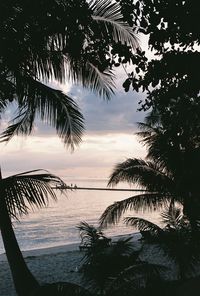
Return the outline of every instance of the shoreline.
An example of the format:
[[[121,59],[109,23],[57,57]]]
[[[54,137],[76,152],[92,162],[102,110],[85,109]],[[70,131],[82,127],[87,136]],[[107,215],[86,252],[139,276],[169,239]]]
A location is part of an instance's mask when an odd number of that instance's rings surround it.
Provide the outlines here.
[[[72,244],[52,247],[40,249],[31,250],[27,251],[22,251],[24,257],[28,267],[40,284],[58,282],[67,282],[76,283],[80,285],[83,284],[83,280],[82,273],[78,272],[82,264],[82,260],[85,252],[79,250],[80,243],[74,243]],[[5,254],[0,254],[0,266],[1,264],[0,273],[0,296],[16,296],[15,288],[14,287],[10,270],[7,259]],[[133,233],[126,235],[113,236],[112,239],[114,241],[118,239],[123,238],[132,237],[132,242],[137,242],[140,236],[140,235]]]
[[[80,242],[71,244],[46,248],[27,251],[22,252],[28,267],[40,284],[58,282],[67,282],[76,283],[80,285],[83,284],[83,280],[82,273],[79,272],[84,254],[84,251],[80,251],[79,248]],[[158,264],[167,267],[167,271],[164,271],[165,277],[171,280],[175,279],[177,276],[177,268],[174,263],[169,261],[164,254],[153,245],[149,244],[145,244],[142,248],[142,252],[140,256],[140,259],[149,263]],[[0,272],[0,296],[16,296],[11,274],[5,254],[0,254],[0,261],[1,265]],[[130,233],[132,234],[115,236],[111,237],[114,242],[116,239],[132,237],[130,241],[133,243],[135,250],[141,247],[141,241],[139,240],[141,237],[140,233]]]
[[[79,246],[81,242],[77,242],[79,243],[74,243],[62,245],[55,246],[42,248],[38,249],[26,250],[22,251],[23,256],[24,258],[40,256],[46,255],[63,253],[75,251],[79,251]],[[135,232],[137,233],[133,233],[122,235],[112,236],[108,237],[110,238],[114,241],[119,239],[122,238],[132,237],[132,241],[137,242],[138,240],[141,236],[139,232]],[[7,261],[6,255],[7,254],[3,253],[1,254],[0,255],[0,262],[5,261]]]
[[[64,253],[74,251],[78,251],[80,243],[71,243],[73,244],[62,245],[50,247],[37,249],[28,250],[22,251],[22,253],[24,258],[32,257],[36,257],[46,255]],[[3,253],[1,254],[0,255],[0,262],[5,261],[7,261],[6,255],[7,254]]]

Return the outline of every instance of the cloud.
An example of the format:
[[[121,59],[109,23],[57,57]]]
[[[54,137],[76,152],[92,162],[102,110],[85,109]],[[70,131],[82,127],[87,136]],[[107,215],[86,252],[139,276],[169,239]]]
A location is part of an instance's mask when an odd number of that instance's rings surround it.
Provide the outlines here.
[[[145,149],[139,144],[134,134],[137,130],[136,122],[143,121],[144,113],[137,112],[138,102],[144,95],[132,91],[125,93],[118,78],[118,83],[119,88],[116,92],[116,95],[109,101],[104,100],[79,86],[72,86],[68,85],[59,87],[68,92],[69,96],[73,97],[80,107],[85,118],[86,128],[82,143],[79,148],[78,147],[72,155],[63,145],[63,144],[56,134],[56,130],[38,121],[35,126],[33,134],[27,138],[15,137],[6,145],[0,144],[0,161],[4,175],[8,175],[19,172],[40,168],[44,168],[64,178],[68,176],[76,177],[80,176],[85,177],[90,177],[105,178],[109,176],[113,167],[116,163],[124,160],[128,157],[144,157],[145,153]],[[6,123],[11,117],[12,112],[15,108],[12,107],[7,110],[1,127],[5,128]]]
[[[143,121],[144,117],[144,113],[137,111],[138,106],[138,102],[144,95],[131,91],[128,94],[121,90],[117,92],[115,96],[109,101],[104,100],[85,90],[75,87],[71,87],[70,93],[73,97],[77,98],[78,103],[80,106],[85,118],[86,124],[86,129],[88,133],[93,132],[91,133],[108,132],[134,132],[137,130],[137,121]]]
[[[22,171],[44,168],[64,178],[71,176],[75,177],[79,176],[86,177],[108,177],[114,164],[127,158],[128,157],[144,157],[145,151],[138,142],[135,136],[131,136],[127,134],[105,134],[103,135],[89,135],[84,137],[81,145],[73,154],[66,150],[57,137],[39,137],[29,136],[26,140],[20,137],[16,138],[7,145],[1,145],[0,154],[0,161],[2,166],[2,170],[7,175]]]
[[[137,122],[143,121],[144,117],[144,112],[137,112],[138,105],[138,101],[145,95],[131,91],[126,94],[122,89],[115,93],[117,94],[109,101],[107,101],[97,96],[93,93],[86,90],[79,86],[72,86],[68,94],[70,96],[77,102],[85,118],[85,122],[86,134],[93,134],[116,133],[128,133],[131,135],[137,131]],[[40,122],[42,121],[37,120],[34,125],[33,135],[42,137],[47,135],[50,136],[56,136],[55,128],[51,127],[45,123]],[[5,129],[6,125],[11,118],[13,118],[12,112],[16,109],[16,105],[8,109],[5,116],[3,120],[3,125],[1,125],[1,130]]]

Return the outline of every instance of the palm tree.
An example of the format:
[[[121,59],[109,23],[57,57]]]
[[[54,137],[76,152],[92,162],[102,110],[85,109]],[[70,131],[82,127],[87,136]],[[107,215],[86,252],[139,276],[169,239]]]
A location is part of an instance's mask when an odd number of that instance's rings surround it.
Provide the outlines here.
[[[0,22],[1,47],[0,52],[0,113],[8,107],[10,102],[15,102],[18,108],[18,112],[15,118],[11,121],[10,125],[1,135],[1,141],[8,141],[16,134],[29,135],[32,131],[34,122],[37,117],[54,127],[66,146],[71,145],[72,148],[80,142],[83,129],[84,118],[74,100],[59,90],[49,86],[53,80],[64,84],[68,79],[74,83],[79,83],[84,87],[88,88],[108,100],[113,92],[114,84],[114,73],[110,68],[115,56],[111,54],[111,48],[116,44],[121,44],[129,50],[138,46],[138,42],[131,28],[124,22],[118,2],[111,2],[107,0],[91,0],[88,5],[86,1],[57,1],[53,0],[37,2],[37,6],[34,2],[18,1],[13,2],[3,0],[0,4],[2,15]]]
[[[126,181],[130,184],[138,184],[144,188],[144,192],[138,195],[132,196],[126,199],[116,202],[108,207],[101,216],[100,220],[101,226],[106,226],[111,223],[117,223],[124,212],[128,210],[128,209],[137,211],[141,210],[144,211],[148,210],[152,211],[161,209],[165,205],[173,200],[174,196],[172,193],[175,192],[175,185],[173,181],[170,176],[164,173],[159,167],[159,165],[151,161],[145,161],[141,159],[128,159],[122,163],[120,163],[115,167],[108,184],[116,185],[121,181]]]
[[[56,201],[56,195],[52,188],[52,187],[65,185],[61,179],[47,172],[43,173],[36,170],[22,173],[4,178],[0,177],[0,224],[1,232],[6,254],[11,271],[16,291],[19,296],[28,296],[31,291],[39,287],[39,284],[29,270],[24,260],[16,239],[13,229],[11,219],[16,219],[22,215],[27,214],[30,208],[38,208],[49,205],[48,204],[49,197]]]
[[[142,131],[137,133],[143,143],[147,148],[147,153],[146,160],[132,158],[116,165],[110,177],[108,185],[115,185],[122,181],[131,184],[138,184],[144,189],[144,193],[129,198],[115,203],[107,208],[101,217],[101,224],[105,225],[109,223],[116,223],[124,212],[128,209],[141,210],[148,210],[153,211],[161,208],[169,203],[179,202],[183,207],[183,211],[190,221],[193,232],[198,232],[197,222],[200,218],[200,202],[199,198],[200,188],[198,177],[200,151],[198,141],[192,139],[192,135],[184,135],[184,137],[180,134],[165,128],[160,119],[153,116],[148,116],[145,123],[138,124]]]
[[[109,241],[110,241],[103,233],[100,229],[91,225],[84,221],[82,221],[77,227],[78,231],[79,229],[81,240],[81,246],[83,246],[87,249],[89,250],[97,246],[106,247],[110,246],[109,245]]]

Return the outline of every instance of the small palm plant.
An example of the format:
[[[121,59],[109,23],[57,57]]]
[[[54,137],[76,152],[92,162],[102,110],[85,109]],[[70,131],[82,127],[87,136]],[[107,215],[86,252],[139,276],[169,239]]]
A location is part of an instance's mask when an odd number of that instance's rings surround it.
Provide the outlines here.
[[[179,268],[179,279],[184,280],[190,276],[194,276],[195,272],[195,268],[199,264],[200,258],[199,241],[193,239],[191,228],[190,224],[188,220],[182,213],[182,209],[173,205],[169,205],[161,214],[162,222],[165,226],[163,228],[147,220],[141,218],[135,217],[126,217],[124,220],[127,225],[132,226],[137,229],[142,232],[140,233],[147,232],[151,235],[144,236],[144,241],[154,243],[162,249],[169,259],[175,261]]]
[[[160,272],[161,267],[149,264],[145,262],[141,262],[139,258],[139,251],[135,249],[133,241],[132,243],[130,237],[117,240],[118,241],[112,241],[105,236],[100,229],[90,225],[85,222],[81,222],[78,227],[80,231],[81,237],[87,247],[85,250],[85,254],[81,271],[83,272],[86,284],[91,283],[93,290],[96,286],[97,291],[95,291],[101,295],[114,295],[120,291],[120,293],[125,293],[128,295],[139,288],[144,284],[144,280],[147,284],[147,279],[151,279],[157,275],[158,275],[158,269]],[[129,294],[128,294],[128,286],[129,288]]]
[[[100,228],[97,228],[92,225],[90,225],[86,222],[81,222],[77,227],[78,231],[79,229],[81,240],[81,245],[89,250],[90,249],[97,246],[97,245],[102,244],[102,246],[105,245],[105,247],[109,245],[109,240],[103,233]]]

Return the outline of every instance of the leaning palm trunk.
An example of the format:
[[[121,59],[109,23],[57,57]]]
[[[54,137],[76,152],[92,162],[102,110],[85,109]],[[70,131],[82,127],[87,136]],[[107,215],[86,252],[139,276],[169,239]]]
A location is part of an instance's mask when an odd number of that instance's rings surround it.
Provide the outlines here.
[[[6,254],[11,271],[17,295],[22,296],[29,296],[30,292],[37,288],[39,285],[37,281],[31,273],[28,268],[25,262],[21,252],[13,230],[11,220],[9,216],[6,204],[4,199],[0,199],[0,224],[2,237],[5,249]]]
[[[0,225],[2,237],[8,261],[11,271],[16,291],[18,296],[29,296],[35,289],[39,288],[39,284],[29,270],[23,257],[21,252],[13,230],[11,219],[24,214],[28,214],[28,205],[32,208],[39,208],[43,206],[47,206],[49,198],[56,200],[56,195],[52,188],[57,187],[63,188],[66,184],[58,177],[46,172],[43,174],[35,170],[11,176],[6,178],[2,178],[0,170]]]

